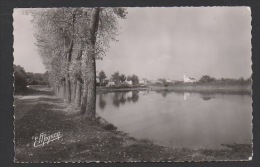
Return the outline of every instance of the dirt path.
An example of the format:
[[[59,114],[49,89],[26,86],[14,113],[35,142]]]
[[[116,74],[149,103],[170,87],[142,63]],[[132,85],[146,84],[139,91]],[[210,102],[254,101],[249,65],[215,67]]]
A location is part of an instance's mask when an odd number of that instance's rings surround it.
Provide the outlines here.
[[[15,162],[73,162],[114,161],[118,162],[141,161],[189,161],[214,160],[219,159],[223,160],[232,159],[246,159],[251,152],[251,146],[246,145],[240,146],[236,145],[233,149],[221,150],[217,151],[211,150],[172,149],[158,146],[147,140],[138,140],[128,136],[122,132],[117,131],[115,127],[111,124],[104,124],[100,119],[96,120],[89,120],[81,115],[78,110],[64,103],[62,99],[56,98],[50,88],[42,87],[34,87],[34,89],[31,88],[22,95],[15,95],[15,151],[16,155]],[[40,136],[40,132],[49,135],[54,134],[58,132],[61,134],[63,138],[51,142],[41,147],[34,147],[35,137]]]

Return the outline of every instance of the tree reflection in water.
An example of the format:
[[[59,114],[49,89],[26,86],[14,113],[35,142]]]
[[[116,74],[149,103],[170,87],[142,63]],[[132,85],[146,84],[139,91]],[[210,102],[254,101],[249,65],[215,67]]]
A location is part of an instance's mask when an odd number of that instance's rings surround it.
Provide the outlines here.
[[[206,96],[202,96],[202,99],[206,101],[213,99],[214,99],[214,97]]]
[[[138,93],[140,92],[137,91],[133,91],[129,92],[116,92],[114,93],[113,102],[114,106],[119,107],[121,105],[126,103],[127,102],[132,102],[134,103],[138,101],[139,97]]]
[[[139,91],[131,91],[129,92],[117,92],[111,93],[112,97],[112,104],[117,107],[119,107],[121,105],[125,104],[127,102],[131,102],[136,103],[138,101],[139,97]],[[107,103],[104,98],[102,92],[99,96],[99,107],[103,110],[105,107]]]
[[[120,105],[119,95],[120,96],[119,94],[121,93],[115,92],[113,98],[113,105],[117,107],[121,106]]]
[[[161,94],[164,98],[166,97],[168,93],[171,93],[167,90],[158,90],[154,92]]]
[[[107,103],[104,99],[103,95],[105,94],[101,93],[99,96],[99,106],[103,111]]]

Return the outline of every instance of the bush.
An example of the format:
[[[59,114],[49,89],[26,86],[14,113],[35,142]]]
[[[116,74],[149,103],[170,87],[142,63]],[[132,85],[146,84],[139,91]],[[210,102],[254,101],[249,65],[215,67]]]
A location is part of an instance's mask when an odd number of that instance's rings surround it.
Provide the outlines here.
[[[23,67],[14,65],[14,76],[15,88],[15,92],[18,92],[26,89],[27,83],[26,81],[27,75]]]
[[[117,130],[117,126],[116,128],[113,124],[110,123],[105,125],[102,127],[106,130],[112,130],[110,131],[114,130]]]
[[[199,81],[201,83],[209,83],[215,81],[216,79],[211,77],[207,75],[204,75],[204,77],[203,75]]]
[[[25,90],[26,90],[27,87],[25,86],[27,86],[26,81],[24,78],[18,75],[15,75],[15,92],[19,92]]]

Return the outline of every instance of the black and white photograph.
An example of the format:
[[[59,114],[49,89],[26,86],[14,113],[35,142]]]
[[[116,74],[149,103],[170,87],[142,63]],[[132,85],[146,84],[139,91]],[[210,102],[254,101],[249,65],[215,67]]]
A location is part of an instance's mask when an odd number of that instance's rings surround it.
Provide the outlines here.
[[[251,8],[246,6],[234,7],[214,7],[84,7],[72,8],[14,8],[13,13],[13,35],[14,103],[14,163],[31,163],[78,162],[86,163],[93,162],[161,162],[250,161],[253,155],[252,112],[252,83]]]

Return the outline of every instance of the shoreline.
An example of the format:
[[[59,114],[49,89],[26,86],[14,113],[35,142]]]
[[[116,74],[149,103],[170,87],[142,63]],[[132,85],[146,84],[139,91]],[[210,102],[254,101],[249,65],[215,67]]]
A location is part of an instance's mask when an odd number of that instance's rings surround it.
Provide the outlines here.
[[[244,94],[251,95],[252,93],[251,85],[236,85],[232,86],[228,85],[223,86],[209,85],[178,85],[174,86],[147,86],[137,87],[139,86],[133,87],[97,87],[96,89],[98,93],[103,92],[107,92],[126,91],[167,91],[180,93],[184,92],[197,93],[209,93],[216,94],[214,93],[229,94]]]

